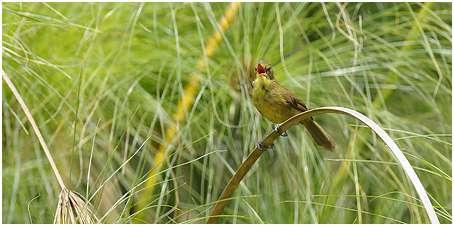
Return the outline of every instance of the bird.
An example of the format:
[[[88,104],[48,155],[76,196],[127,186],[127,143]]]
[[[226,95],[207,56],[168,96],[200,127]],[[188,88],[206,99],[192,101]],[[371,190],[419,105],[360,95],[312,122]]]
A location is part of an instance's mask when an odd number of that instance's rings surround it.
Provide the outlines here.
[[[307,111],[308,108],[303,101],[294,95],[291,91],[284,87],[275,79],[273,71],[271,67],[263,63],[258,63],[255,68],[255,72],[256,76],[252,83],[251,99],[254,105],[261,115],[275,124],[280,124],[295,115]],[[323,147],[328,150],[333,151],[335,148],[335,144],[331,138],[318,123],[316,123],[312,117],[302,122],[302,123],[314,140],[316,144]]]

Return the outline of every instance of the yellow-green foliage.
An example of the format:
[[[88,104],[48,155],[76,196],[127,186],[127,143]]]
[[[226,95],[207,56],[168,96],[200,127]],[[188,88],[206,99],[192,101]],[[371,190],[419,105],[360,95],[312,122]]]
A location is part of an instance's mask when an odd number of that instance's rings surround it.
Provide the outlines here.
[[[177,129],[178,138],[168,148],[168,157],[146,208],[138,211],[136,204],[149,171],[155,164],[153,158],[171,121],[182,92],[204,51],[204,43],[214,31],[228,4],[224,3],[3,3],[2,66],[27,104],[45,139],[67,186],[90,200],[97,217],[104,223],[196,223],[205,222],[211,207],[235,170],[271,126],[253,107],[248,94],[247,67],[260,59],[271,64],[277,79],[300,97],[309,107],[342,106],[357,110],[380,124],[402,149],[431,197],[441,223],[452,223],[451,128],[451,47],[451,3],[242,3],[230,28],[222,34],[223,41],[202,71],[202,78],[192,106]],[[336,140],[338,152],[330,153],[316,147],[303,129],[291,128],[288,138],[280,138],[273,149],[264,154],[239,187],[220,221],[230,223],[429,223],[428,219],[415,191],[399,165],[380,141],[349,118],[327,115],[315,118]],[[8,88],[3,83],[2,144],[2,209],[3,223],[53,223],[59,193],[58,184],[24,114]],[[144,220],[132,220],[137,212],[145,212]]]

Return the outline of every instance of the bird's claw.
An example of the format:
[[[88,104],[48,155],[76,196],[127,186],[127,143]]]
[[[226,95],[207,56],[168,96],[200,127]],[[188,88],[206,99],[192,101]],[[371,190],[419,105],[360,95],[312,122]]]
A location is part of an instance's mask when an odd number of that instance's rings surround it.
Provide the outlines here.
[[[268,146],[267,146],[261,142],[260,142],[256,144],[256,148],[262,151],[267,149],[271,147],[272,148],[274,148],[274,144],[272,144]]]
[[[281,132],[280,128],[281,124],[276,124],[278,125],[273,125],[273,130],[275,130],[279,135],[283,137],[287,137],[289,135],[284,131],[285,132]]]

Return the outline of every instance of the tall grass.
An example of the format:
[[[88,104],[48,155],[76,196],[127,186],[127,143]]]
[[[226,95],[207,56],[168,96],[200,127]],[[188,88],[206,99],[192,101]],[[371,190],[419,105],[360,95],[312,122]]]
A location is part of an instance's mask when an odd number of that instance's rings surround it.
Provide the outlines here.
[[[19,91],[40,129],[66,185],[88,199],[101,223],[204,223],[214,203],[229,179],[257,142],[272,127],[252,106],[248,94],[249,65],[261,59],[271,64],[279,81],[298,95],[311,107],[342,106],[359,111],[381,125],[403,151],[428,193],[441,223],[452,223],[451,126],[451,46],[451,5],[447,3],[242,3],[229,30],[224,32],[221,45],[208,60],[192,105],[178,129],[178,139],[168,145],[162,168],[155,175],[148,172],[157,165],[154,158],[176,111],[178,103],[203,51],[204,43],[214,31],[229,4],[155,3],[3,3],[2,67]],[[416,192],[382,142],[349,118],[327,115],[315,118],[337,140],[337,153],[329,153],[315,146],[303,129],[291,128],[288,138],[280,138],[272,150],[265,153],[247,176],[224,211],[221,223],[429,223],[428,218]],[[2,223],[53,223],[60,188],[20,106],[7,88],[3,86]],[[157,177],[152,193],[142,188],[151,177]],[[151,198],[145,206],[138,206],[138,201],[145,197]]]

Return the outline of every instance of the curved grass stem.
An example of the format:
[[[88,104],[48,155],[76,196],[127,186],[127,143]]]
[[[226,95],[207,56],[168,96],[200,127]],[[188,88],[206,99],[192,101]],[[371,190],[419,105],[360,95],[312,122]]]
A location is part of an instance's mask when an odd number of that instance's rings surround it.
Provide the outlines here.
[[[269,134],[260,142],[260,146],[256,146],[248,157],[240,166],[225,188],[216,202],[207,222],[210,223],[216,223],[219,216],[222,212],[229,199],[238,186],[241,181],[254,164],[263,153],[265,148],[271,146],[275,140],[279,137],[280,133],[287,131],[291,127],[298,124],[302,121],[316,115],[327,113],[334,113],[347,115],[357,119],[366,125],[376,133],[391,151],[393,155],[401,166],[413,185],[419,197],[432,224],[438,224],[439,221],[427,193],[413,168],[397,145],[392,139],[380,126],[364,115],[354,110],[342,107],[322,107],[309,110],[294,116],[287,120]]]

